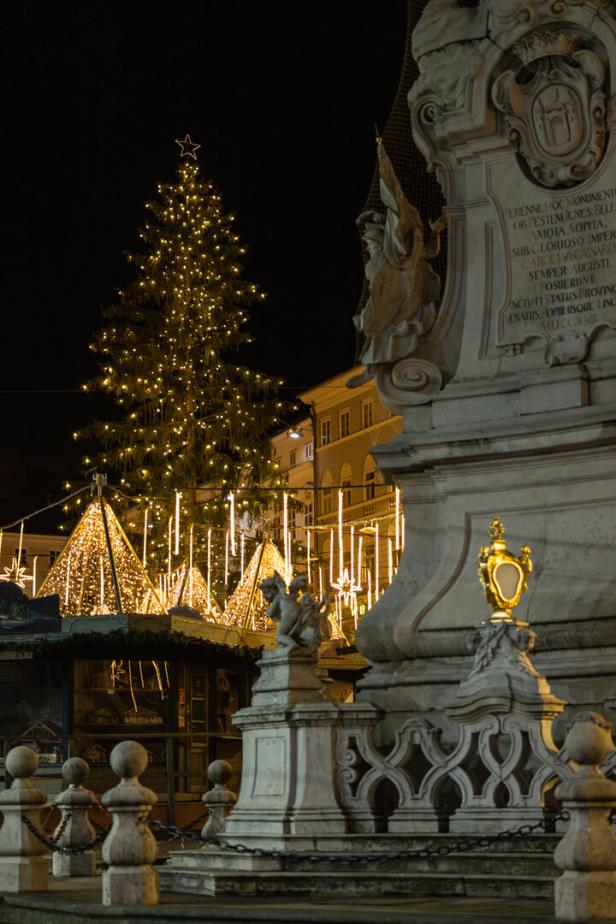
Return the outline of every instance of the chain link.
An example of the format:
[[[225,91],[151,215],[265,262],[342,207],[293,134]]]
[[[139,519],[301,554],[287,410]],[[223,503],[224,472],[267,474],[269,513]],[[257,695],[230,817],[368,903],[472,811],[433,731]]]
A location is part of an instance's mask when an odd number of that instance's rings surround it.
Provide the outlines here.
[[[485,849],[496,843],[509,839],[527,837],[540,830],[546,831],[548,824],[552,826],[558,820],[569,820],[569,812],[561,811],[556,815],[552,815],[549,820],[541,819],[534,824],[526,824],[514,829],[508,829],[497,834],[459,840],[447,845],[386,853],[361,855],[296,853],[231,843],[214,836],[199,836],[187,829],[165,825],[159,821],[149,819],[148,824],[159,830],[164,830],[174,837],[183,837],[239,854],[244,854],[268,858],[273,858],[292,863],[325,863],[333,865],[365,865],[376,863],[392,862],[407,859],[427,859],[443,857],[453,853],[461,853]]]
[[[77,855],[100,846],[109,832],[111,825],[105,828],[94,822],[92,823],[99,833],[95,837],[89,844],[78,846],[59,846],[58,841],[64,832],[71,817],[70,812],[64,816],[57,834],[51,839],[46,838],[36,827],[26,815],[22,815],[22,821],[37,840],[50,850],[65,855]]]

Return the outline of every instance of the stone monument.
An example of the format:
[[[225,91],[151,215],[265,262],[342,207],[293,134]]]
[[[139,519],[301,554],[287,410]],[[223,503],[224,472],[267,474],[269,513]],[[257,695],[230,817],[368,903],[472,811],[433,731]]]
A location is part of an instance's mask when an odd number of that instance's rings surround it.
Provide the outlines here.
[[[419,288],[416,276],[385,291],[369,265],[370,307],[379,306],[381,320],[363,326],[367,341],[362,358],[386,405],[405,419],[402,434],[372,451],[383,474],[402,489],[407,534],[402,561],[391,587],[358,625],[357,646],[371,664],[360,697],[386,711],[382,733],[388,741],[410,714],[443,717],[470,665],[469,648],[481,601],[472,556],[495,511],[504,514],[512,540],[529,540],[537,562],[532,591],[521,605],[520,617],[537,631],[534,662],[559,699],[611,714],[616,680],[616,230],[616,6],[606,0],[484,0],[462,6],[454,0],[429,0],[413,33],[413,53],[420,71],[408,98],[411,132],[429,170],[436,173],[446,201],[448,270],[441,295],[426,264],[436,247],[414,244],[423,266]],[[381,151],[382,229],[405,212],[390,194],[395,185]],[[412,311],[396,315],[400,291],[414,292]],[[406,260],[397,272],[418,272]],[[404,339],[398,329],[400,318],[406,323]]]

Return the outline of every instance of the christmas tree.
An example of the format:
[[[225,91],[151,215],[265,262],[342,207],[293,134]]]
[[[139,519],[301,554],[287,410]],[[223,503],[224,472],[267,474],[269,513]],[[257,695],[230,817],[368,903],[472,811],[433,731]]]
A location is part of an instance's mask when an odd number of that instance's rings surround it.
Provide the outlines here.
[[[146,205],[149,213],[140,235],[142,247],[128,258],[135,269],[134,280],[120,293],[118,303],[104,310],[106,322],[91,347],[100,359],[100,375],[84,387],[109,393],[120,410],[119,420],[96,423],[84,435],[97,438],[104,448],[88,462],[113,473],[135,512],[136,500],[148,506],[148,568],[168,567],[167,526],[174,511],[176,491],[181,491],[182,523],[222,525],[231,491],[242,489],[235,503],[238,516],[257,513],[260,496],[250,486],[279,482],[267,435],[282,407],[276,396],[279,381],[240,365],[236,350],[252,340],[247,329],[247,306],[264,298],[257,285],[243,279],[240,261],[245,252],[234,229],[234,216],[223,213],[221,198],[211,181],[203,179],[195,156],[197,147],[186,135],[175,182],[158,186],[158,199]],[[186,554],[175,543],[174,554]]]

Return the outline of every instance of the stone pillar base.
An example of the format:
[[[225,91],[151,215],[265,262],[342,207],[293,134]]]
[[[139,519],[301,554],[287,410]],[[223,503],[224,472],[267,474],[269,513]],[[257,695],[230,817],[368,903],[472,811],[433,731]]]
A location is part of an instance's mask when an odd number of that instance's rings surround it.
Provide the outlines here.
[[[609,920],[616,920],[616,871],[597,871],[591,872],[565,871],[561,877],[555,881],[555,917],[565,921],[582,922],[596,919]]]
[[[38,856],[36,857],[0,857],[0,892],[18,893],[32,891],[48,891],[48,884],[49,862],[47,856]]]
[[[80,854],[68,855],[54,852],[52,859],[52,871],[54,876],[59,877],[87,877],[94,876],[96,872],[96,860],[94,851],[90,850]]]
[[[158,871],[147,865],[142,866],[111,867],[102,873],[102,905],[156,905],[159,901],[159,882]]]

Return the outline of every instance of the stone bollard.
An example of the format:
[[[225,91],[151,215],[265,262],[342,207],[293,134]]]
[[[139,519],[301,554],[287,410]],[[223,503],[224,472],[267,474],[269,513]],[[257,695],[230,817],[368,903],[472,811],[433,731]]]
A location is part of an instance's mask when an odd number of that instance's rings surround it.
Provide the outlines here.
[[[45,837],[41,821],[41,811],[49,806],[46,795],[35,786],[31,779],[38,766],[38,755],[28,746],[18,746],[9,751],[5,761],[6,770],[14,778],[10,788],[0,792],[0,811],[4,818],[0,833],[0,892],[46,891],[48,887],[48,866],[47,849],[28,828],[21,818],[23,814],[41,835]]]
[[[214,784],[212,789],[202,796],[203,803],[208,807],[209,813],[201,832],[201,837],[212,836],[224,833],[226,826],[226,819],[237,800],[237,796],[226,788],[226,784],[231,777],[232,771],[230,764],[223,760],[216,760],[208,765],[207,775],[210,782]]]
[[[54,804],[59,808],[61,815],[60,823],[54,833],[57,846],[68,848],[82,848],[92,843],[95,837],[95,832],[89,820],[88,810],[96,803],[92,796],[82,785],[89,774],[89,766],[85,760],[77,757],[68,759],[63,765],[63,777],[68,787],[54,799]],[[90,849],[74,854],[53,853],[52,868],[54,876],[94,876],[96,868],[95,850]]]
[[[616,783],[607,780],[599,767],[613,746],[610,724],[598,713],[584,712],[576,715],[565,740],[565,747],[571,759],[580,765],[576,775],[556,788],[556,795],[571,817],[569,828],[555,851],[554,863],[565,872],[555,883],[555,917],[567,921],[583,922],[595,919],[616,920],[616,839],[610,821],[611,809],[616,806]]]
[[[102,848],[102,859],[109,866],[103,873],[102,904],[107,905],[154,905],[159,903],[158,871],[151,865],[157,856],[157,843],[145,820],[157,798],[154,792],[140,784],[138,778],[145,770],[148,762],[147,753],[142,745],[133,741],[124,741],[114,747],[110,756],[111,767],[122,780],[119,784],[104,794],[102,801],[113,817],[111,832],[107,835]]]

